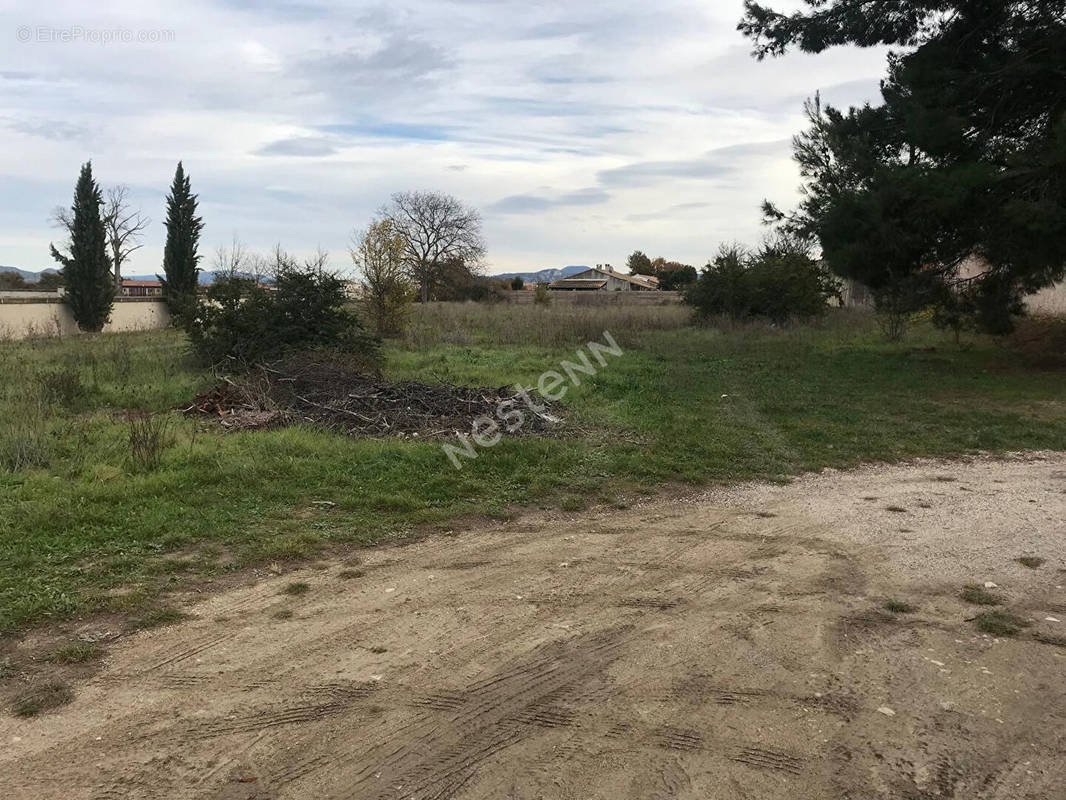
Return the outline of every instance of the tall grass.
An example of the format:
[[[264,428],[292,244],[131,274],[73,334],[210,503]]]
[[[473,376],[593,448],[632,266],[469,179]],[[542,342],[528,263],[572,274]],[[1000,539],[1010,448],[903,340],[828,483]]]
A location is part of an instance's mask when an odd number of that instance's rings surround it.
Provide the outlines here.
[[[678,305],[634,306],[620,305],[584,305],[561,303],[521,305],[447,302],[443,303],[418,304],[403,339],[405,345],[418,349],[427,349],[438,345],[509,344],[547,347],[576,346],[602,337],[604,331],[609,331],[621,344],[638,346],[648,332],[678,330],[691,323],[691,309]]]
[[[92,457],[93,443],[113,441],[121,426],[111,415],[116,410],[155,412],[169,410],[187,401],[208,378],[192,368],[184,338],[171,331],[142,334],[108,334],[97,336],[24,340],[0,344],[0,431],[0,471],[16,472],[47,467],[61,456],[67,472]]]

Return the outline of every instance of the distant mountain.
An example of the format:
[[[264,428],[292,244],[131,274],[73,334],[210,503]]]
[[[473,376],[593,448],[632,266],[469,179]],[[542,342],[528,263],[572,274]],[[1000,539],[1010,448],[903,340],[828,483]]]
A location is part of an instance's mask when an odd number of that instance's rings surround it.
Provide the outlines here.
[[[516,272],[487,276],[491,278],[510,280],[518,276],[526,283],[548,283],[591,269],[587,266],[572,265],[561,268],[549,268],[534,272]]]
[[[49,268],[45,269],[38,273],[11,266],[0,266],[0,272],[12,272],[17,273],[22,276],[25,281],[32,283],[37,282],[41,274],[50,273],[56,273],[60,270]]]
[[[19,274],[29,283],[36,283],[42,274],[60,272],[56,269],[48,268],[38,273],[10,266],[0,266],[0,272],[14,272]],[[211,271],[202,271],[199,275],[199,285],[211,285],[222,273]],[[155,281],[159,279],[156,273],[137,275],[123,275],[124,279],[139,281]],[[239,277],[254,278],[251,273],[238,273]],[[271,279],[264,279],[264,283],[270,283]]]

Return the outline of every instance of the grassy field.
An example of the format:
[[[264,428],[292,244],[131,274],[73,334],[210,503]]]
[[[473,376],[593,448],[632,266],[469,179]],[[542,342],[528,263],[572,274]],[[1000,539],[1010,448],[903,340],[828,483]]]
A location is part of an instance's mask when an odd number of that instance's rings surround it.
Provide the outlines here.
[[[626,351],[563,400],[568,432],[559,438],[506,440],[456,471],[435,441],[361,440],[303,428],[228,434],[209,422],[175,413],[213,379],[193,365],[181,334],[170,332],[0,343],[0,626],[7,633],[44,620],[100,610],[121,612],[135,623],[167,618],[167,594],[253,563],[307,557],[333,543],[370,544],[477,514],[503,518],[530,504],[576,510],[594,503],[623,504],[633,495],[670,484],[783,478],[803,471],[866,461],[1031,448],[1066,449],[1066,370],[1032,367],[1008,345],[980,338],[957,348],[946,335],[920,328],[904,344],[885,344],[870,320],[841,312],[814,327],[727,326],[720,329],[687,329],[681,308],[602,309],[442,305],[419,310],[408,339],[387,346],[389,376],[497,386],[516,381],[530,383],[607,328],[616,335]],[[131,450],[129,411],[161,412],[163,447],[158,465],[147,464]]]

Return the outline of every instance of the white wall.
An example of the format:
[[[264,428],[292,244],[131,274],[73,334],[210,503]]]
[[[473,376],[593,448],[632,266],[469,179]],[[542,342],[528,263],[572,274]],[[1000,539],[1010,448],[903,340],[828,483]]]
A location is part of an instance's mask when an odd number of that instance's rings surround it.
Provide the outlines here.
[[[21,339],[33,336],[67,336],[80,334],[69,308],[54,295],[39,297],[44,293],[0,292],[0,339]],[[170,326],[170,316],[164,302],[158,298],[116,298],[110,321],[103,331],[112,332],[163,329]]]

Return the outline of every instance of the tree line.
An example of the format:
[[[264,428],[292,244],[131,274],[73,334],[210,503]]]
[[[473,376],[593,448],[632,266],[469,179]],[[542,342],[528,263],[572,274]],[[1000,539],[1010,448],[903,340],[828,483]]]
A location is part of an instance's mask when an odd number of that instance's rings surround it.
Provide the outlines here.
[[[363,280],[361,300],[372,329],[381,336],[396,332],[412,300],[451,299],[475,284],[485,251],[480,214],[454,197],[440,192],[396,192],[363,231],[353,234],[350,255]],[[115,297],[121,290],[121,267],[141,245],[141,238],[150,221],[131,206],[128,188],[120,185],[103,193],[93,174],[91,161],[82,165],[70,209],[58,209],[53,217],[68,236],[65,242],[50,247],[51,255],[62,267],[58,281],[65,285],[65,299],[81,331],[99,332],[110,319]],[[176,324],[189,326],[204,317],[199,288],[200,262],[199,241],[205,224],[198,213],[198,197],[192,190],[190,178],[179,161],[165,203],[166,236],[160,280],[164,298]],[[322,275],[329,257],[322,251],[302,265],[277,246],[271,259],[247,252],[237,239],[230,248],[220,247],[215,256],[216,271],[231,279],[251,275],[253,282],[287,280],[299,272]],[[247,293],[247,282],[238,287]]]

